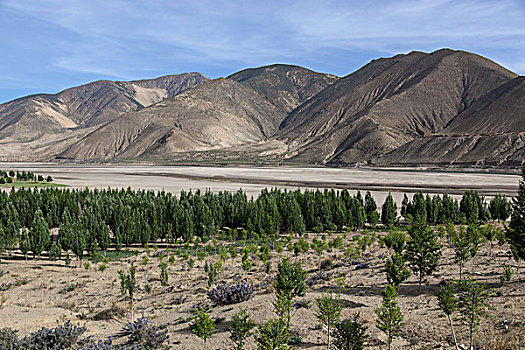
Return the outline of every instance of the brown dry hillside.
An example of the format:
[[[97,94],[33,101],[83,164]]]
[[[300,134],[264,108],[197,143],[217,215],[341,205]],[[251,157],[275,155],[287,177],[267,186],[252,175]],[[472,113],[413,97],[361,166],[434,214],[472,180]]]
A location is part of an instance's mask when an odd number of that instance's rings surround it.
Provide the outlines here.
[[[290,155],[295,160],[309,162],[325,162],[339,164],[353,163],[373,160],[379,156],[395,149],[417,137],[428,135],[440,131],[455,117],[466,109],[478,98],[497,87],[515,78],[515,74],[487,59],[471,53],[444,49],[429,54],[416,52],[373,61],[357,71],[337,81],[291,113],[281,126],[281,139],[288,142],[294,150]]]
[[[302,67],[279,64],[242,70],[227,77],[210,81],[198,73],[194,73],[133,82],[114,82],[102,81],[66,90],[58,95],[35,95],[0,105],[0,160],[38,160],[61,159],[87,161],[121,159],[224,163],[230,162],[312,164],[346,165],[359,164],[402,166],[422,165],[455,166],[518,166],[524,162],[525,124],[525,79],[486,58],[469,52],[443,49],[431,53],[415,52],[374,60],[355,72],[343,78],[315,72]]]
[[[204,83],[138,112],[128,113],[98,129],[59,155],[62,158],[68,158],[86,160],[94,159],[129,158],[144,156],[150,157],[169,158],[175,153],[180,152],[221,148],[261,141],[274,133],[283,117],[279,110],[251,88],[229,79],[222,78]]]
[[[164,101],[135,113],[129,113],[95,131],[59,155],[60,158],[86,160],[145,157],[173,159],[174,155],[181,152],[210,150],[256,143],[266,140],[275,134],[280,124],[292,109],[334,81],[335,77],[314,72],[300,67],[284,65],[275,65],[238,72],[227,79],[219,79],[207,82]]]
[[[278,108],[283,111],[286,115],[313,96],[321,91],[338,79],[336,76],[326,74],[318,73],[302,67],[290,65],[275,64],[273,65],[247,69],[231,75],[228,78],[249,86],[262,95]]]
[[[478,165],[501,166],[520,166],[525,156],[525,77],[518,77],[500,86],[478,99],[469,107],[453,119],[439,134],[418,138],[381,157],[377,162],[378,164],[401,165],[454,165],[465,166]]]
[[[451,121],[449,125],[445,128],[444,133],[449,134],[458,134],[462,133],[471,134],[490,134],[514,132],[520,132],[525,131],[525,77],[520,76],[500,86],[478,99],[468,108]]]
[[[66,145],[76,141],[96,126],[112,120],[126,112],[137,110],[150,105],[208,79],[198,73],[185,74],[165,76],[155,79],[124,82],[106,81],[99,81],[65,90],[55,95],[42,94],[25,97],[0,105],[0,143],[4,145],[0,150],[0,159],[15,160],[22,158],[43,160],[55,154]]]

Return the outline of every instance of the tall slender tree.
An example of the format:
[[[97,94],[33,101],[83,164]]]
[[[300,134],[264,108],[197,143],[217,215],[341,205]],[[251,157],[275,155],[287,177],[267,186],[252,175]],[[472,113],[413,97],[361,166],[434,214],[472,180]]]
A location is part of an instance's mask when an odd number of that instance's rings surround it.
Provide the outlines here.
[[[513,200],[513,209],[509,226],[506,230],[506,236],[510,245],[512,254],[516,261],[519,261],[525,259],[525,166],[521,168],[522,174],[522,179],[520,180],[518,192],[517,196]]]

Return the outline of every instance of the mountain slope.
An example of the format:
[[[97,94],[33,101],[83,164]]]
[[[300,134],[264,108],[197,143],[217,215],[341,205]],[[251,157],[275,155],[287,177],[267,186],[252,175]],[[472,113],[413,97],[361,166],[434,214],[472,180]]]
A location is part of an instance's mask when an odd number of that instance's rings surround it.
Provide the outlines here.
[[[319,92],[337,80],[338,77],[327,74],[318,73],[302,67],[290,65],[276,64],[268,66],[246,69],[231,75],[228,78],[248,86],[266,98],[273,104],[287,115],[294,109]]]
[[[520,166],[525,158],[525,77],[517,77],[491,91],[478,99],[469,107],[453,119],[440,133],[415,139],[376,160],[378,164],[401,165],[405,166],[416,165],[445,165],[468,166],[476,165],[493,166]]]
[[[481,133],[486,134],[517,132],[525,131],[525,77],[521,76],[514,79],[496,88],[478,99],[468,108],[463,112],[454,118],[445,129],[443,133],[450,134],[477,134]]]
[[[344,164],[371,161],[415,138],[440,131],[456,116],[472,104],[474,100],[500,85],[513,79],[516,75],[491,61],[470,53],[445,49],[430,53],[416,52],[373,61],[357,71],[339,80],[293,111],[281,125],[281,140],[288,142],[292,149],[291,155],[293,160],[304,162],[317,162]]]
[[[317,73],[301,67],[286,65],[272,65],[238,72],[225,79],[219,79],[205,83],[136,113],[128,113],[92,133],[59,155],[62,158],[86,160],[119,158],[150,157],[172,159],[174,155],[181,152],[210,150],[256,143],[268,139],[278,131],[278,127],[291,110],[336,80],[333,76]]]
[[[204,83],[154,105],[136,112],[128,113],[94,131],[59,155],[60,158],[85,160],[123,158],[149,157],[170,159],[175,153],[191,151],[215,149],[253,143],[266,139],[274,133],[282,119],[280,111],[263,97],[250,88],[230,79],[221,78]]]
[[[140,109],[173,95],[187,88],[208,80],[199,73],[190,73],[161,77],[156,79],[125,82],[99,81],[68,89],[54,95],[44,94],[30,96],[22,98],[0,105],[0,144],[10,144],[9,149],[0,150],[0,159],[9,159],[17,154],[16,149],[24,150],[22,156],[34,157],[40,159],[47,157],[64,147],[63,142],[76,142],[82,134],[91,130],[97,126],[112,120],[124,113]],[[56,139],[56,148],[51,144]],[[41,147],[43,144],[50,147]]]

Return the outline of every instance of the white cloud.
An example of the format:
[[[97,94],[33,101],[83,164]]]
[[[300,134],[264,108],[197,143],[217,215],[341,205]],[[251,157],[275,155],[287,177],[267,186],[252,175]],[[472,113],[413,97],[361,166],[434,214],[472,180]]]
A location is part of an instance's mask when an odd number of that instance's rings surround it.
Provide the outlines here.
[[[197,70],[201,64],[212,65],[227,62],[236,62],[251,66],[264,62],[292,60],[327,50],[366,50],[387,55],[414,50],[431,50],[443,47],[461,48],[482,53],[496,53],[494,58],[524,72],[522,64],[516,57],[525,56],[525,6],[521,0],[481,1],[477,0],[333,1],[273,1],[259,2],[211,1],[53,0],[44,2],[39,0],[7,0],[0,3],[2,8],[57,25],[56,42],[62,48],[51,61],[60,68],[113,76],[124,78],[132,74],[133,70],[152,70],[170,57],[175,62],[193,62]],[[521,55],[504,56],[510,44],[520,48]]]

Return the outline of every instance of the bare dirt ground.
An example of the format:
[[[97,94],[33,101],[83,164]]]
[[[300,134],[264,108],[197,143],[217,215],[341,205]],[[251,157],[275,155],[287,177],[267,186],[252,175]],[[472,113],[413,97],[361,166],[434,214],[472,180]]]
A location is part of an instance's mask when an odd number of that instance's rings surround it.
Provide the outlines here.
[[[136,189],[164,190],[175,193],[187,190],[236,191],[241,187],[249,195],[257,196],[262,189],[270,187],[288,188],[292,190],[299,188],[346,188],[353,192],[370,190],[379,205],[383,202],[388,192],[392,192],[395,200],[401,203],[404,193],[414,193],[420,191],[424,193],[437,194],[447,193],[458,197],[467,189],[475,189],[489,198],[496,194],[515,195],[520,177],[516,174],[477,173],[471,171],[459,172],[429,171],[409,169],[328,168],[274,167],[212,167],[190,166],[138,166],[71,165],[44,163],[0,163],[0,170],[28,170],[47,175],[53,176],[55,183],[65,184],[74,188],[85,188],[129,187]]]
[[[213,306],[206,294],[209,289],[203,261],[195,260],[195,266],[190,270],[186,262],[180,257],[168,265],[169,278],[167,287],[161,287],[158,255],[162,253],[173,254],[173,248],[160,245],[158,250],[152,249],[147,252],[141,248],[138,256],[131,255],[118,261],[111,261],[107,270],[101,272],[94,263],[88,271],[74,259],[69,268],[62,262],[51,262],[46,258],[25,260],[19,253],[2,254],[0,268],[4,274],[0,278],[0,282],[10,286],[8,290],[0,292],[0,327],[12,327],[20,330],[22,336],[43,326],[51,326],[67,320],[87,325],[90,334],[100,337],[114,335],[130,317],[127,300],[120,293],[119,268],[128,271],[132,261],[137,267],[137,281],[138,289],[134,308],[136,316],[145,315],[159,325],[167,325],[172,349],[202,349],[202,341],[190,332],[189,322],[196,306],[202,303],[210,305],[210,315],[218,320],[215,337],[209,341],[209,349],[231,349],[228,330],[232,313],[246,307],[257,324],[276,317],[272,310],[272,285],[257,290],[249,301],[229,306]],[[385,287],[384,259],[391,253],[376,242],[363,255],[352,259],[344,258],[342,251],[330,251],[323,255],[333,257],[333,264],[318,273],[318,257],[312,252],[296,257],[285,249],[281,256],[300,261],[309,272],[310,279],[315,275],[323,277],[309,287],[306,296],[298,299],[304,307],[296,309],[292,318],[292,332],[302,338],[302,342],[295,346],[299,349],[325,349],[326,333],[320,329],[314,315],[314,299],[324,292],[337,291],[335,277],[346,276],[347,288],[342,294],[344,308],[343,317],[350,317],[357,311],[368,324],[368,348],[385,348],[385,337],[376,329],[374,309],[381,305],[380,291]],[[505,263],[516,264],[511,259],[507,247],[495,247],[491,256],[486,244],[474,260],[468,263],[465,269],[475,279],[494,289],[495,295],[489,300],[495,310],[489,311],[490,318],[482,320],[476,339],[480,349],[519,349],[516,345],[505,345],[505,341],[512,341],[518,344],[525,342],[525,285],[522,272],[521,280],[515,275],[510,283],[503,286],[499,281]],[[400,337],[394,340],[393,349],[407,349],[454,348],[446,318],[441,315],[434,293],[438,290],[440,280],[458,278],[458,267],[453,261],[453,251],[446,247],[438,269],[429,279],[419,294],[415,275],[400,286],[399,303],[405,318],[405,324]],[[253,256],[254,268],[247,273],[241,269],[241,258],[228,259],[216,281],[259,283],[274,277],[280,256],[272,251],[272,271],[266,275],[264,264]],[[455,321],[460,343],[467,344],[468,337],[463,326]],[[354,233],[333,233],[344,237],[345,245],[349,244]],[[369,263],[369,268],[357,269],[355,263]],[[250,338],[247,349],[255,349],[254,340]],[[145,287],[148,282],[152,287],[152,294],[147,294]],[[207,256],[209,262],[215,261],[218,256]],[[498,327],[507,321],[508,329]],[[145,265],[144,256],[150,259]],[[219,240],[219,244],[230,244]]]

